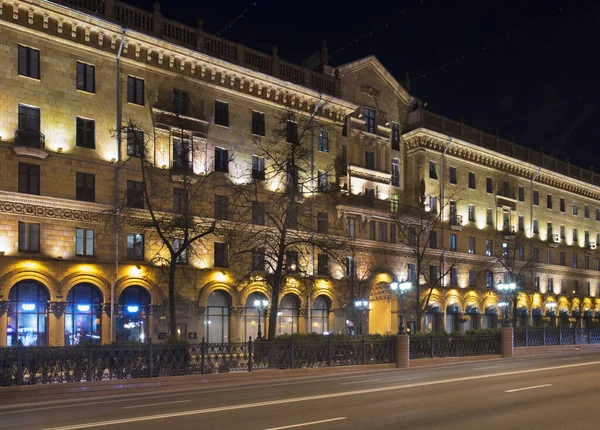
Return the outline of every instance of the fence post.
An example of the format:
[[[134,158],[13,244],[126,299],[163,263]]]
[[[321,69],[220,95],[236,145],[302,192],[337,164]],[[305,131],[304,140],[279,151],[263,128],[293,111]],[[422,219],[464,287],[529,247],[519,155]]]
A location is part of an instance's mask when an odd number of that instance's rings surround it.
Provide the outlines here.
[[[435,336],[433,335],[434,334],[430,335],[430,357],[433,358],[434,358],[435,354],[435,349],[434,344],[435,340]]]
[[[365,365],[366,363],[366,343],[365,338],[363,335],[361,343],[362,351],[362,364]]]
[[[200,345],[201,347],[201,370],[202,374],[205,374],[206,372],[206,355],[205,346],[206,346],[204,337],[202,337],[202,340]]]
[[[458,357],[459,357],[459,338],[458,334],[455,334],[455,356]]]
[[[525,346],[529,346],[529,328],[527,327],[525,327]]]
[[[481,349],[482,351],[481,345],[482,341],[481,343],[481,333],[478,333],[478,348],[477,346],[478,355],[481,355]]]
[[[332,347],[331,336],[328,336],[327,351],[327,367],[331,367],[332,365]]]
[[[251,372],[252,372],[253,362],[253,356],[252,349],[253,345],[252,341],[252,337],[250,335],[248,343],[248,371]]]
[[[589,325],[586,329],[587,333],[587,338],[588,342],[586,343],[591,344],[590,329]]]
[[[291,339],[290,358],[290,369],[294,369],[294,366],[295,344],[293,336]]]
[[[502,327],[501,334],[501,353],[503,358],[510,358],[514,357],[514,336],[513,327]]]
[[[153,349],[153,345],[151,339],[149,342],[149,354],[148,363],[149,377],[153,377],[154,375],[154,364]]]
[[[572,329],[571,329],[573,333],[573,343],[576,344],[577,344],[578,329],[574,328]]]
[[[559,345],[562,345],[563,344],[562,335],[562,327],[559,327]]]
[[[22,382],[23,366],[21,350],[21,347],[17,347],[16,351],[17,357],[17,368],[16,381],[16,385],[22,385],[23,381]]]
[[[394,346],[394,356],[395,360],[396,368],[408,368],[410,365],[410,339],[408,334],[400,334],[395,337]]]
[[[92,379],[92,347],[90,343],[87,348],[87,372],[86,379],[89,383]]]
[[[543,330],[543,344],[545,347],[546,343],[546,327],[544,327]]]

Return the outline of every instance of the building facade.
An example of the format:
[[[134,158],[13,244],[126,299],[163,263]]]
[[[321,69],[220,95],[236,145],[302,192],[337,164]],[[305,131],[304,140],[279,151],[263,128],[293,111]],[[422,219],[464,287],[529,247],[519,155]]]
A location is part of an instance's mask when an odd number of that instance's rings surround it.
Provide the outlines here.
[[[279,298],[278,333],[355,332],[357,323],[369,333],[396,333],[399,304],[389,284],[403,280],[421,283],[427,299],[419,319],[424,331],[453,331],[496,326],[506,300],[495,291],[497,283],[517,283],[520,288],[514,311],[519,325],[565,324],[592,325],[600,308],[600,254],[596,250],[600,229],[600,176],[426,111],[374,56],[336,68],[328,66],[326,47],[315,55],[315,67],[303,68],[281,60],[275,47],[270,56],[164,18],[156,5],[153,14],[113,1],[49,2],[1,0],[0,5],[0,54],[3,64],[0,97],[0,346],[77,344],[85,340],[95,342],[163,340],[167,332],[167,293],[163,269],[155,262],[161,246],[151,242],[140,223],[124,223],[115,230],[109,215],[141,178],[133,147],[124,135],[119,146],[115,135],[128,120],[153,135],[153,163],[167,170],[178,168],[178,135],[184,130],[199,150],[190,155],[190,168],[201,177],[219,166],[215,160],[225,160],[224,178],[233,183],[257,166],[254,136],[267,134],[280,113],[290,108],[307,117],[315,111],[314,173],[336,164],[337,199],[327,210],[328,234],[348,242],[346,264],[336,261],[319,271],[316,254],[307,259],[306,289],[291,275]],[[256,337],[259,316],[253,302],[270,299],[269,287],[257,280],[241,282],[237,267],[227,267],[212,244],[220,239],[208,236],[194,257],[181,263],[177,279],[177,316],[179,336],[190,341],[234,342]],[[415,247],[401,238],[405,209],[418,207],[434,218],[421,274],[415,272]],[[414,331],[416,320],[414,291],[404,299],[405,318]],[[426,281],[425,272],[443,274],[435,285]],[[353,310],[356,298],[369,302],[366,310]],[[147,215],[142,207],[137,213],[141,220]],[[235,154],[232,162],[224,154]]]

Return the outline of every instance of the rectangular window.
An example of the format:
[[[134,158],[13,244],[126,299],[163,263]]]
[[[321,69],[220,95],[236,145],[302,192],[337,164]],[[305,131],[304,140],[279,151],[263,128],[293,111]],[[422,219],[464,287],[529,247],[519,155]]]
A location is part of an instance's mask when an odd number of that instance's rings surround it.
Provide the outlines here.
[[[566,294],[566,279],[561,279],[561,294]]]
[[[374,170],[375,168],[375,153],[370,151],[366,151],[365,154],[365,167],[368,169]]]
[[[257,180],[265,180],[265,158],[257,155],[252,155],[252,179]]]
[[[127,258],[133,260],[144,260],[144,234],[127,234]]]
[[[457,235],[455,234],[450,234],[450,251],[457,251]]]
[[[317,232],[320,233],[324,234],[328,234],[328,213],[326,212],[318,212],[317,217]]]
[[[226,243],[214,242],[214,267],[228,267],[228,244]]]
[[[437,198],[433,196],[430,196],[429,199],[429,209],[432,214],[437,214],[438,212],[438,206],[437,202],[438,202]]]
[[[17,137],[19,146],[26,146],[36,148],[44,148],[40,132],[40,109],[33,107],[23,105],[19,105],[18,110],[18,127],[19,133]]]
[[[573,253],[572,258],[572,266],[573,268],[577,268],[577,254]]]
[[[474,172],[469,172],[468,177],[468,185],[469,189],[471,189],[475,190],[476,188],[476,177]]]
[[[95,175],[81,172],[76,172],[76,200],[90,202],[95,202]]]
[[[576,216],[577,214],[578,216],[578,205],[576,201],[573,201],[572,204],[572,215]]]
[[[502,256],[505,258],[509,257],[508,256],[508,243],[506,242],[502,242]]]
[[[184,248],[183,249],[184,244],[184,240],[182,239],[174,239],[173,244],[174,251],[178,253],[182,247],[181,253],[177,255],[176,259],[176,263],[183,264],[187,264],[188,262],[188,251],[189,245]]]
[[[493,210],[491,209],[486,209],[486,224],[490,226],[493,226]]]
[[[415,280],[417,276],[416,271],[416,264],[412,263],[409,263],[407,266],[407,280]]]
[[[326,254],[318,254],[318,263],[317,274],[321,276],[327,276],[329,275],[328,262],[328,255]]]
[[[577,228],[573,228],[572,233],[572,239],[575,244],[578,242],[578,230]]]
[[[188,193],[186,189],[178,188],[173,188],[173,212],[179,214],[187,214],[188,210]]]
[[[476,252],[476,237],[471,236],[468,240],[468,253],[471,254],[475,254]]]
[[[396,231],[396,225],[394,224],[390,224],[390,243],[395,243],[397,242]]]
[[[297,208],[293,209],[294,208],[290,208],[286,215],[285,223],[287,228],[290,229],[297,230],[298,228],[298,212]]]
[[[475,206],[473,205],[468,205],[468,219],[470,222],[474,222],[476,221]]]
[[[521,261],[524,261],[525,257],[524,245],[523,244],[519,244],[517,250],[518,255],[518,259]]]
[[[430,231],[429,236],[429,247],[433,249],[437,249],[437,232],[435,231]]]
[[[551,250],[547,250],[547,264],[551,264],[553,263],[552,258],[552,252]]]
[[[81,228],[76,228],[76,255],[81,256],[94,256],[94,230]]]
[[[356,274],[356,263],[354,258],[349,256],[350,257],[346,257],[346,262],[345,269],[346,276],[355,276]]]
[[[562,225],[560,227],[560,239],[563,240],[566,238],[565,227],[566,226]]]
[[[493,180],[491,177],[487,177],[486,180],[486,193],[491,194],[493,193]]]
[[[214,171],[228,173],[229,159],[228,150],[226,149],[215,147],[214,154]]]
[[[399,195],[397,194],[391,194],[390,201],[390,208],[391,212],[398,212],[399,210]]]
[[[475,287],[476,285],[476,280],[477,274],[476,270],[470,269],[469,272],[468,285],[471,287]]]
[[[294,144],[298,142],[298,123],[291,121],[288,120],[286,124],[286,142],[292,144]]]
[[[590,218],[590,214],[589,207],[588,205],[584,205],[584,217],[589,219]]]
[[[374,207],[375,195],[375,189],[371,188],[365,188],[365,205],[368,207]]]
[[[561,251],[560,254],[560,265],[565,266],[566,264],[566,253],[563,251]]]
[[[93,149],[95,148],[95,121],[93,120],[77,117],[76,122],[76,146],[83,147]]]
[[[493,254],[493,240],[486,239],[486,256],[492,256]]]
[[[127,180],[126,199],[126,203],[128,207],[142,209],[144,208],[143,189],[143,183],[141,182]]]
[[[399,159],[393,158],[391,164],[391,185],[395,186],[399,186],[400,184]]]
[[[19,75],[33,78],[40,79],[40,57],[39,50],[29,47],[18,45],[18,71]]]
[[[433,266],[433,265],[429,267],[429,282],[432,284],[436,284],[439,278],[439,273],[438,266]]]
[[[340,164],[340,174],[342,175],[346,175],[347,173],[347,149],[346,145],[342,145],[341,147]]]
[[[364,108],[365,126],[365,131],[369,133],[375,133],[375,110],[371,108],[367,107]]]
[[[535,263],[539,262],[539,248],[535,247],[533,249],[533,253],[532,258]]]
[[[451,267],[450,270],[450,285],[455,286],[458,284],[458,271],[456,267]]]
[[[173,90],[173,113],[181,115],[189,115],[189,95],[187,92],[180,90]]]
[[[345,116],[344,118],[342,130],[342,135],[343,137],[347,137],[348,135],[348,116]]]
[[[383,222],[379,222],[378,227],[378,241],[383,242],[387,242],[388,240],[387,227],[387,223]]]
[[[519,186],[518,189],[518,201],[520,202],[524,202],[525,200],[525,190],[523,186]]]
[[[252,224],[257,225],[264,225],[265,223],[265,207],[264,203],[257,201],[252,201]]]
[[[320,131],[319,129],[318,142],[318,150],[322,152],[329,152],[328,133],[327,131],[321,129]]]
[[[328,175],[326,171],[318,171],[318,191],[321,192],[327,192],[328,190]]]
[[[264,272],[266,267],[265,248],[261,247],[252,249],[252,271],[259,272]]]
[[[229,107],[228,103],[216,100],[215,101],[215,124],[220,126],[229,127],[229,112],[228,107]]]
[[[18,251],[23,252],[40,252],[40,224],[36,223],[30,223],[18,222]]]
[[[398,123],[392,122],[391,127],[391,144],[392,150],[399,150],[400,148],[400,124]]]
[[[486,288],[490,289],[494,287],[494,281],[493,272],[489,271],[486,271]]]
[[[95,67],[91,65],[85,63],[77,62],[77,67],[76,86],[77,90],[85,91],[86,92],[95,93]]]
[[[600,221],[600,208],[596,208],[596,221]]]
[[[229,218],[228,207],[228,200],[227,196],[215,194],[214,197],[214,219],[226,220]]]
[[[548,222],[547,225],[547,238],[550,240],[552,240],[553,232],[553,228],[552,223]]]
[[[585,255],[584,258],[584,269],[589,270],[590,268],[590,259],[588,255]]]
[[[252,113],[252,134],[260,136],[265,136],[265,114],[260,112],[254,111]]]
[[[585,294],[589,296],[590,294],[591,296],[591,284],[588,280],[586,283],[586,290]]]
[[[127,101],[134,104],[143,105],[145,104],[144,91],[144,80],[136,77],[128,76]]]
[[[547,281],[547,292],[549,293],[553,293],[553,278],[548,278]]]
[[[131,130],[127,130],[127,155],[134,157],[140,157],[144,146],[144,133],[139,130],[133,130],[129,129]]]
[[[346,220],[346,235],[348,238],[352,238],[356,237],[355,234],[355,218],[353,217],[347,217]]]
[[[540,280],[539,276],[536,276],[534,279],[534,291],[539,292],[540,290]]]
[[[502,195],[505,197],[510,198],[510,185],[508,181],[503,181],[502,186]]]
[[[457,184],[457,171],[456,167],[450,167],[449,170],[449,183],[455,185]]]
[[[596,260],[595,269],[596,271],[600,271],[600,257],[597,257]],[[600,291],[599,292],[600,294]]]
[[[574,280],[573,283],[573,294],[579,294],[579,282],[578,280]]]
[[[566,203],[564,198],[560,198],[560,212],[563,212],[563,214],[566,210]]]
[[[539,234],[539,223],[537,219],[534,219],[533,222],[533,233],[535,234]]]
[[[552,195],[551,194],[547,194],[547,198],[546,200],[548,209],[552,209],[553,207]]]
[[[437,166],[436,162],[432,161],[429,161],[429,178],[432,179],[436,180],[438,179],[437,172]]]
[[[369,239],[372,240],[376,240],[376,222],[374,221],[369,221]]]
[[[533,205],[539,205],[539,191],[535,190],[533,192]]]
[[[19,193],[31,194],[36,195],[40,195],[40,166],[35,164],[23,163],[19,162],[18,166],[19,174],[18,181],[18,185]]]

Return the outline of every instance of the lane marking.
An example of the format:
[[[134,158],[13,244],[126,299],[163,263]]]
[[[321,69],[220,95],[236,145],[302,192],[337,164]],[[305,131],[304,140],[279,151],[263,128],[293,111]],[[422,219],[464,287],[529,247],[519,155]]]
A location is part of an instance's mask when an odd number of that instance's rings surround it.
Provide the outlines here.
[[[527,387],[509,390],[504,391],[507,393],[510,393],[528,390],[536,389],[540,388],[549,387],[553,385],[551,384],[546,384],[542,385]]]
[[[123,407],[122,409],[128,409],[139,408],[156,406],[163,405],[174,404],[191,402],[191,400],[182,400],[180,401],[164,402],[160,403],[156,403],[140,405],[130,406]]]
[[[483,367],[475,368],[472,370],[485,370],[490,369],[497,368],[500,366],[486,366],[488,367]]]
[[[317,400],[337,398],[381,392],[395,391],[405,389],[478,380],[508,376],[542,372],[583,367],[588,366],[600,365],[600,361],[592,361],[594,362],[579,363],[541,368],[529,369],[483,375],[478,375],[445,379],[441,380],[426,381],[415,383],[349,391],[275,400],[255,403],[240,404],[220,407],[144,416],[129,418],[72,425],[57,427],[47,428],[44,430],[72,430],[113,425],[120,424],[155,420],[196,415],[228,411],[294,403]]]
[[[332,422],[336,421],[345,420],[348,418],[346,417],[340,417],[336,418],[328,419],[316,421],[297,424],[285,426],[277,427],[266,429],[267,430],[278,430],[289,429],[293,428],[302,427],[318,424]]]
[[[356,384],[367,383],[380,381],[382,379],[374,379],[370,380],[360,381],[350,382],[342,383],[339,385],[347,385]]]
[[[580,359],[583,357],[577,356],[575,357],[560,358],[562,359],[560,360],[571,360]]]

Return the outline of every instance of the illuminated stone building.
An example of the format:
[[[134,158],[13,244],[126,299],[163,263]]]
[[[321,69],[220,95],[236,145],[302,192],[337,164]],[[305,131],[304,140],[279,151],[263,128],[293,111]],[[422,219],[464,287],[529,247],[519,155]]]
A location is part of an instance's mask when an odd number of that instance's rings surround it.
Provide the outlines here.
[[[231,178],[253,167],[253,120],[270,121],[288,106],[309,114],[324,97],[328,102],[315,119],[329,131],[316,147],[315,167],[341,160],[339,203],[330,210],[331,234],[353,237],[358,277],[366,276],[364,324],[371,333],[395,333],[398,305],[389,283],[411,277],[411,251],[396,238],[389,213],[417,203],[423,182],[429,211],[443,209],[443,226],[429,252],[454,268],[432,294],[423,323],[426,330],[458,330],[496,326],[500,300],[493,287],[505,276],[497,258],[522,236],[517,266],[531,262],[518,280],[528,292],[520,294],[517,307],[519,324],[542,324],[546,315],[576,318],[576,324],[590,324],[598,308],[600,258],[595,251],[600,223],[600,176],[426,111],[375,57],[368,57],[334,69],[328,65],[326,47],[316,54],[316,67],[303,68],[280,59],[276,49],[267,55],[162,17],[157,4],[153,14],[110,0],[56,2],[0,0],[0,54],[3,66],[0,95],[0,345],[76,344],[85,338],[98,343],[125,340],[163,340],[166,332],[166,285],[152,259],[156,244],[144,243],[144,232],[132,225],[123,226],[118,237],[107,228],[107,214],[130,183],[140,180],[138,170],[123,161],[130,155],[125,143],[118,155],[115,134],[117,118],[134,120],[143,129],[156,129],[155,164],[173,169],[173,128],[167,118],[177,112],[204,150],[194,155],[193,171],[200,176],[214,167],[209,162],[218,150],[235,153],[236,163],[226,170]],[[193,342],[205,337],[210,342],[240,341],[256,335],[257,315],[252,302],[269,292],[260,282],[238,284],[234,268],[215,268],[212,244],[205,244],[208,251],[183,265],[176,313],[181,336]],[[302,294],[291,277],[280,298],[280,332],[346,332],[352,323],[348,291],[348,268],[332,263],[325,275],[312,266],[310,293]],[[405,305],[408,325],[415,320],[409,292]]]

